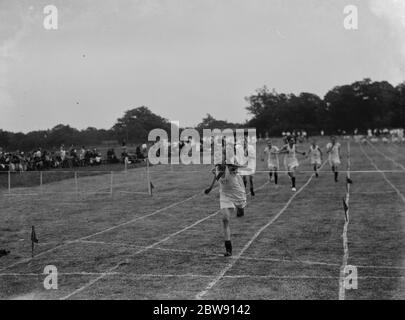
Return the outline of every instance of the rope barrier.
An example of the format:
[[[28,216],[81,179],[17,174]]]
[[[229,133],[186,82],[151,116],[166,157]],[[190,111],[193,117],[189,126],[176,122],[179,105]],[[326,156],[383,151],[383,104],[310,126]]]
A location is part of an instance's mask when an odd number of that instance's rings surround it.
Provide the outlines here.
[[[342,234],[343,242],[343,252],[344,252],[342,261],[342,265],[340,269],[339,290],[339,300],[345,300],[345,273],[349,257],[349,253],[348,240],[347,233],[350,219],[349,212],[350,204],[349,206],[350,198],[350,188],[352,183],[351,176],[351,159],[350,140],[347,143],[347,160],[346,183],[346,193],[343,199],[343,205],[345,221]]]

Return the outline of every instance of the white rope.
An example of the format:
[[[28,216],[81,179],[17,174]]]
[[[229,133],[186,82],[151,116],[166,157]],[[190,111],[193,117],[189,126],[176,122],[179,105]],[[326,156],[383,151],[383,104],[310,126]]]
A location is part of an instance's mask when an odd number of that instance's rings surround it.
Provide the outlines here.
[[[200,171],[195,170],[191,170],[187,171],[160,171],[159,173],[169,174],[173,174],[177,175],[178,174],[182,175],[196,173],[203,173]],[[375,170],[354,170],[350,172],[353,174],[372,174],[379,173]],[[266,174],[272,172],[274,172],[274,170],[257,170],[253,172],[255,173],[253,174]],[[388,169],[386,170],[381,170],[382,172],[389,173],[404,173],[404,170],[394,170]],[[311,174],[315,172],[312,170],[299,170],[295,173],[300,174]],[[284,173],[286,174],[290,172],[287,170],[277,170],[278,173]]]
[[[44,192],[42,186],[35,186],[31,187],[18,187],[13,189],[21,190],[41,188],[39,193],[27,192],[29,193],[13,193],[9,192],[5,193],[1,192],[0,193],[6,196],[14,197],[19,196],[27,196],[60,195],[71,195],[78,194],[77,191],[79,190],[71,191],[65,191],[61,192],[55,191],[48,191]],[[54,181],[45,185],[50,186],[53,184],[68,180],[74,180],[77,184],[77,178],[76,174],[81,172],[84,173],[94,172],[104,174],[100,175],[94,174],[92,175],[88,174],[82,177],[82,179],[88,178],[101,177],[108,174],[111,175],[111,171],[66,171],[51,170],[43,172],[50,173],[72,173],[76,175],[71,178],[65,179],[58,181]],[[82,191],[79,193],[85,197],[97,194],[111,194],[110,186],[105,186],[98,188],[94,191]],[[134,168],[127,172],[123,171],[114,171],[118,177],[121,175],[127,176],[129,172],[140,172],[144,170],[143,166],[138,168]],[[26,171],[21,174],[28,173],[36,173],[39,171]],[[0,171],[0,174],[4,173],[9,174],[9,172]],[[107,191],[101,191],[103,190],[109,190]]]
[[[340,269],[339,286],[339,300],[345,300],[345,272],[347,265],[349,257],[348,237],[347,236],[348,228],[350,219],[349,212],[350,190],[350,184],[349,182],[351,177],[350,174],[351,165],[350,150],[350,140],[347,143],[347,170],[346,175],[347,173],[346,189],[345,204],[347,207],[347,211],[345,207],[345,221],[343,229],[342,237],[343,241],[343,253],[342,264]]]

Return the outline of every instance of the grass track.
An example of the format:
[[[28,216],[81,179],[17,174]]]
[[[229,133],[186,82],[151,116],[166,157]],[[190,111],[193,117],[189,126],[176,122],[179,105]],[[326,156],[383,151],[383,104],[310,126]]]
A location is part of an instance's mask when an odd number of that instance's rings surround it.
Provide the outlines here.
[[[218,203],[217,191],[208,196],[200,194],[211,178],[207,172],[209,167],[183,166],[172,168],[158,166],[152,168],[152,181],[156,187],[154,196],[119,193],[113,195],[91,194],[78,198],[65,194],[49,195],[45,193],[37,197],[12,197],[0,196],[0,246],[11,250],[12,254],[0,259],[0,299],[22,298],[49,299],[68,297],[74,299],[194,299],[231,261],[221,256],[223,244]],[[203,297],[209,299],[337,299],[339,288],[339,270],[343,254],[341,234],[344,222],[342,204],[345,189],[343,172],[337,185],[326,165],[319,179],[314,179],[293,200],[278,219],[261,232],[241,256],[231,267]],[[351,218],[348,231],[349,249],[349,264],[358,266],[359,286],[357,290],[346,291],[346,299],[405,299],[405,224],[404,220],[405,204],[379,172],[352,174],[353,183],[350,201]],[[231,223],[235,257],[250,239],[283,208],[292,195],[287,175],[280,173],[280,185],[267,184],[267,174],[261,173],[255,176],[256,187],[264,185],[250,201],[244,219],[233,218]],[[352,143],[352,170],[376,170],[364,153],[382,170],[400,170],[399,164],[405,167],[405,147],[379,144],[374,147]],[[117,191],[146,191],[145,171],[133,169],[129,175],[117,174],[114,187]],[[60,273],[58,290],[46,291],[42,286],[44,266],[54,264]],[[82,177],[81,184],[83,190],[109,189],[109,176]],[[35,225],[41,243],[37,250],[38,257],[30,259],[29,231],[31,225]],[[386,177],[405,196],[405,170],[404,173],[386,173]],[[64,190],[71,187],[72,179],[46,184],[45,190]],[[309,178],[311,173],[298,173],[297,184],[299,189]],[[301,158],[300,171],[311,170],[307,160]],[[39,192],[38,187],[29,187],[19,191]],[[258,156],[258,170],[265,170],[265,165]],[[118,265],[114,270],[93,283],[101,275]],[[397,165],[380,154],[377,150],[396,161]],[[342,142],[342,153],[345,161],[345,142]],[[85,290],[69,296],[85,285]],[[86,237],[86,241],[68,242]],[[326,141],[322,140],[319,144],[324,148]]]

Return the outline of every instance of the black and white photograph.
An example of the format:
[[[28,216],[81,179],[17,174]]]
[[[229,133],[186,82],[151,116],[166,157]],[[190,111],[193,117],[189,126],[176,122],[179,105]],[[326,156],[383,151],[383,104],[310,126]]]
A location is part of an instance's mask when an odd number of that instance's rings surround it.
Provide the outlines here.
[[[0,300],[145,300],[150,318],[232,317],[256,315],[254,301],[288,300],[405,300],[405,0],[0,0]]]

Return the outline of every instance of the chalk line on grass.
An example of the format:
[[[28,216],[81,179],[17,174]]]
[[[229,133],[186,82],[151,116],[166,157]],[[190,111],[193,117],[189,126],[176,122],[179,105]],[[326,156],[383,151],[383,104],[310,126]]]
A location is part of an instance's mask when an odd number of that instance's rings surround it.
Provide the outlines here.
[[[74,242],[88,239],[101,234],[111,231],[126,225],[131,224],[139,220],[141,220],[150,217],[179,205],[180,205],[193,199],[197,197],[198,196],[202,195],[202,192],[199,192],[199,193],[180,201],[163,208],[155,211],[149,214],[139,217],[137,217],[133,219],[117,225],[103,230],[84,237],[80,238]]]
[[[149,214],[138,217],[114,226],[86,236],[73,240],[66,241],[66,242],[37,254],[33,257],[26,258],[22,260],[16,262],[4,267],[0,268],[0,272],[13,267],[17,265],[31,261],[36,258],[42,256],[46,254],[67,246],[73,243],[79,242],[79,241],[87,239],[121,227],[135,222],[139,220],[144,219],[162,212],[189,201],[202,194],[202,192],[200,192],[190,197],[165,207],[157,210]]]
[[[403,154],[399,153],[397,153],[393,150],[392,149],[392,148],[388,148],[389,152],[392,154],[394,154],[400,158],[405,159],[405,156]],[[395,149],[398,151],[402,151],[403,150],[399,148]],[[389,146],[391,147],[393,145]]]
[[[335,267],[340,265],[336,263],[321,262],[317,261],[303,260],[295,260],[280,258],[260,258],[244,256],[239,258],[242,260],[256,261],[267,262],[272,262],[291,263],[312,265],[331,266]],[[216,254],[211,252],[203,251],[190,250],[180,249],[176,249],[160,247],[156,247],[152,249],[162,251],[178,253],[186,253],[196,255],[200,255],[212,257],[219,257],[223,258],[223,254],[221,253]],[[142,246],[128,244],[124,243],[108,242],[98,241],[79,241],[82,243],[99,244],[103,245],[116,246],[121,246],[123,247],[141,249],[146,247]],[[235,259],[235,256],[231,256],[230,259]]]
[[[135,273],[113,272],[98,273],[92,272],[58,272],[58,276],[103,276],[101,275],[110,276],[119,276],[139,278],[207,278],[211,279],[216,277],[216,275],[194,274],[139,274]],[[291,280],[298,279],[296,280],[305,279],[331,279],[335,280],[339,278],[336,276],[315,276],[297,275],[293,276],[285,275],[287,276],[273,275],[270,274],[268,275],[242,274],[240,275],[224,275],[224,279],[239,279],[243,278],[250,279],[280,279]],[[39,273],[8,273],[6,274],[0,274],[0,277],[43,277],[47,274]],[[359,276],[358,279],[404,279],[405,276]]]
[[[405,204],[405,197],[395,185],[386,177],[385,173],[381,171],[375,163],[364,150],[362,146],[360,144],[360,149],[362,152],[370,162],[375,168],[383,177],[387,183],[391,186],[402,200]],[[391,159],[390,159],[391,161],[393,160]]]
[[[217,211],[211,214],[206,217],[201,219],[186,227],[165,237],[165,238],[154,243],[141,249],[134,253],[131,257],[133,257],[149,250],[155,248],[161,244],[182,233],[209,219],[219,214],[221,210],[217,210]],[[97,282],[108,276],[109,273],[119,268],[124,262],[120,262],[95,279],[92,280],[86,284],[69,294],[61,298],[62,300],[66,300],[79,293],[85,290]],[[260,190],[269,183],[267,182],[255,190]]]
[[[368,141],[367,141],[370,146],[378,153],[384,157],[388,160],[394,163],[396,166],[401,168],[403,172],[404,170],[405,172],[405,167],[393,159],[389,157],[378,149],[372,144]],[[380,173],[381,171],[382,170],[377,169]]]

